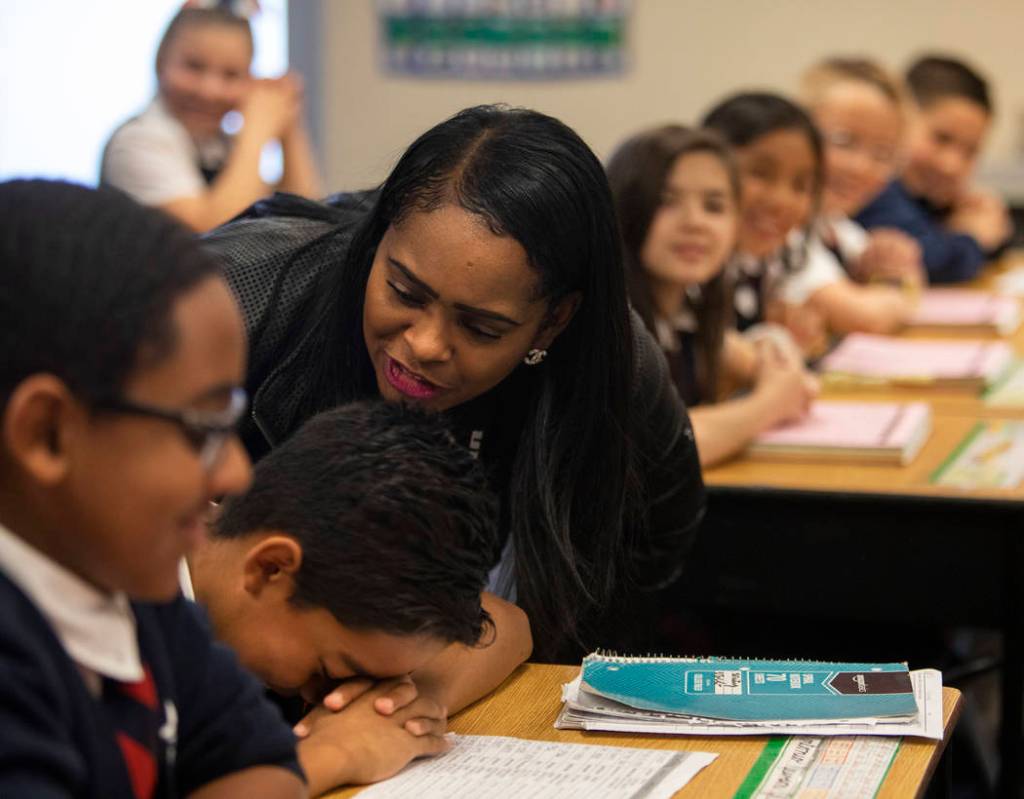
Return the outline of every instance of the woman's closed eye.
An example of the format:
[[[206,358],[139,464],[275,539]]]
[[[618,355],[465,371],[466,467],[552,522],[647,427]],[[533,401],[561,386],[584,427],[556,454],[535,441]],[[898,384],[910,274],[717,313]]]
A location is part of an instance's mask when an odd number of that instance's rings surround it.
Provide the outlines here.
[[[387,283],[394,293],[400,302],[410,307],[421,308],[426,304],[426,300],[404,285],[388,279]]]
[[[464,319],[461,324],[474,337],[484,342],[497,341],[502,337],[503,333],[484,326],[477,322],[471,319]]]

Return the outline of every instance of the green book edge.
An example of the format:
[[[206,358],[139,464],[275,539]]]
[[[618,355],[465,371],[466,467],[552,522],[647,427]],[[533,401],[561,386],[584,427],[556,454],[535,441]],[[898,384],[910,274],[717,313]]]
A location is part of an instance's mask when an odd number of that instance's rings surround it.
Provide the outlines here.
[[[963,452],[981,433],[988,426],[985,422],[979,421],[968,433],[964,438],[950,453],[931,475],[929,479],[929,484],[935,484],[949,468],[952,464]]]
[[[733,799],[751,799],[759,788],[787,742],[789,737],[776,736],[769,739],[758,758],[735,794]]]

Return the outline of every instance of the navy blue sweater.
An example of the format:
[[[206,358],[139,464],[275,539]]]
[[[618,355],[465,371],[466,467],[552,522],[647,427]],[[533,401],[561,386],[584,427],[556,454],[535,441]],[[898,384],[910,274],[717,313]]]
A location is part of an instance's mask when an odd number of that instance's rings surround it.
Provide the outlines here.
[[[899,229],[916,239],[921,247],[923,259],[931,283],[951,283],[969,280],[976,276],[986,260],[986,255],[977,241],[969,235],[948,230],[944,225],[945,210],[936,208],[922,199],[912,196],[899,180],[894,180],[867,206],[856,217],[856,221],[868,229],[882,227]]]
[[[128,773],[104,706],[89,693],[76,664],[69,658],[49,624],[26,595],[0,571],[0,749],[0,797],[117,799],[132,796]],[[166,722],[176,716],[176,744],[161,743],[159,784],[155,795],[161,799],[186,795],[212,780],[257,764],[280,766],[302,775],[296,757],[294,736],[274,707],[267,703],[256,680],[242,670],[230,649],[211,640],[200,612],[190,601],[181,599],[162,605],[134,604],[141,657],[152,671]]]

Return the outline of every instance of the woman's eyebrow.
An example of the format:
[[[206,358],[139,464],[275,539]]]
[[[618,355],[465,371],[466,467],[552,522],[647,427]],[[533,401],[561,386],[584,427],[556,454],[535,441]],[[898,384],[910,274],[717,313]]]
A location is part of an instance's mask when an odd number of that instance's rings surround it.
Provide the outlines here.
[[[516,327],[521,326],[522,322],[518,321],[499,313],[460,303],[454,303],[452,307],[463,312],[489,319]],[[388,256],[387,260],[389,264],[400,272],[408,280],[433,299],[439,299],[439,293],[418,277],[407,267],[392,256]]]
[[[406,266],[392,256],[388,256],[387,260],[392,266],[403,274],[408,280],[430,296],[431,298],[435,299],[439,298],[439,294],[430,286],[419,278]]]
[[[522,323],[511,318],[495,312],[470,306],[460,303],[454,303],[453,307],[466,313],[476,316],[484,317],[489,319],[516,327],[521,326]]]

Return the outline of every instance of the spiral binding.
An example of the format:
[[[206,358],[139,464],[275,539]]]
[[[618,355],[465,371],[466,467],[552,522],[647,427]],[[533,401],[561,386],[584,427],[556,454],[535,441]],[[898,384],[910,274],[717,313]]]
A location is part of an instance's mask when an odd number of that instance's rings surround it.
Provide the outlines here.
[[[600,648],[584,657],[583,664],[598,661],[602,662],[627,664],[668,663],[716,663],[724,661],[740,661],[753,664],[762,663],[792,663],[822,665],[845,665],[849,662],[839,661],[818,660],[807,658],[755,658],[713,655],[707,656],[683,655],[669,655],[662,653],[649,653],[642,655],[635,655],[623,654],[613,650]]]

